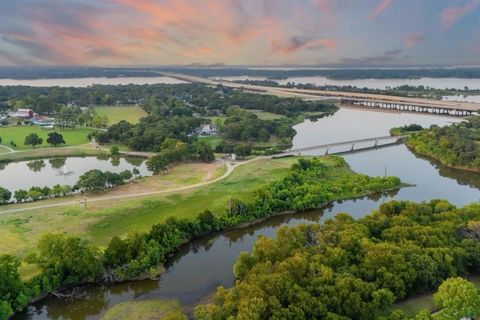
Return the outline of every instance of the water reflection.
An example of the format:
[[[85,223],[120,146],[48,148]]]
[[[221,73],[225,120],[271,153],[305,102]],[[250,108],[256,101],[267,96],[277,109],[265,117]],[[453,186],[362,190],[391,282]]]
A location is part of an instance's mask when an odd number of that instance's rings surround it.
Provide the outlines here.
[[[32,161],[26,163],[28,164],[26,164],[30,170],[34,172],[38,172],[42,170],[46,165],[44,160],[36,160]]]
[[[52,158],[48,160],[49,162],[49,163],[53,169],[59,169],[65,166],[66,160],[67,159],[63,157],[59,157],[57,158]]]

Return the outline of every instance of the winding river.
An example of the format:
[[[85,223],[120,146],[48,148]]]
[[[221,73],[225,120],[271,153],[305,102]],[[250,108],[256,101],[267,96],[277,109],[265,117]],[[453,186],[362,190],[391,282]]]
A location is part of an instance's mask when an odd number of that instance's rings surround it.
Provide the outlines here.
[[[386,170],[389,175],[396,175],[404,181],[416,185],[394,192],[335,203],[325,209],[289,215],[274,217],[262,223],[246,228],[203,237],[184,246],[166,265],[167,270],[158,281],[149,280],[128,282],[105,286],[88,286],[83,288],[83,297],[64,300],[51,297],[42,300],[30,306],[24,313],[17,315],[15,319],[97,319],[111,306],[124,301],[150,299],[178,299],[186,311],[190,312],[195,304],[206,301],[218,285],[231,287],[234,281],[232,268],[240,252],[251,250],[253,243],[260,235],[274,237],[277,229],[284,225],[293,226],[303,223],[318,223],[340,212],[347,212],[357,218],[364,216],[384,202],[393,199],[420,201],[443,198],[458,206],[480,200],[480,176],[446,168],[433,161],[414,155],[402,144],[345,155],[347,161],[355,171],[373,175],[383,175]],[[294,148],[383,135],[387,135],[390,127],[412,123],[444,125],[459,120],[452,118],[414,114],[394,114],[348,109],[341,109],[332,116],[313,121],[308,120],[296,126],[297,134],[294,140]]]

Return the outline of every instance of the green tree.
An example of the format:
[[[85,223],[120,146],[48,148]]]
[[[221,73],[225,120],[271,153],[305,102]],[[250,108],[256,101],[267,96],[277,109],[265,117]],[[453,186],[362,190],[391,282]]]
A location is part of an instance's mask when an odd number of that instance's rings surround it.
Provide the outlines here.
[[[63,135],[56,132],[52,132],[48,134],[47,143],[54,146],[55,147],[61,144],[65,144],[66,143],[63,137]]]
[[[24,286],[19,274],[18,270],[20,263],[18,259],[9,255],[0,255],[0,319],[7,319],[11,315],[12,311],[23,307],[26,300],[23,293]]]
[[[102,171],[97,169],[93,169],[86,172],[80,177],[77,186],[82,189],[89,192],[97,192],[105,189],[107,183],[106,176]]]
[[[24,142],[24,145],[31,145],[33,149],[35,146],[40,145],[43,143],[43,139],[39,137],[36,133],[32,133],[28,135],[27,135]]]
[[[27,262],[36,264],[45,276],[53,280],[53,286],[59,286],[63,284],[74,284],[84,280],[90,281],[96,278],[101,270],[101,264],[100,253],[98,249],[87,242],[77,237],[69,237],[63,234],[46,234],[39,239],[37,246],[37,253],[29,256]]]
[[[110,149],[110,153],[112,156],[116,156],[119,155],[120,151],[119,147],[117,146],[119,145],[112,145]]]
[[[455,320],[465,318],[475,318],[480,315],[480,293],[473,283],[459,277],[451,278],[444,281],[439,287],[438,291],[434,296],[435,305],[441,310],[435,315],[435,318],[442,319],[450,319]]]
[[[27,197],[28,192],[25,190],[19,189],[14,192],[14,198],[15,198],[17,202],[22,202],[26,200],[28,196]]]
[[[8,203],[11,197],[12,193],[8,190],[2,187],[0,187],[0,204],[3,204]]]

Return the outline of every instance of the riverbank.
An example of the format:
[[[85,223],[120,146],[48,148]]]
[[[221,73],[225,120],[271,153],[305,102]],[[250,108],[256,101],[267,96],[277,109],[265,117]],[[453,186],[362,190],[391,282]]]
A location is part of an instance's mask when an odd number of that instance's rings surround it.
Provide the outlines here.
[[[422,152],[418,151],[418,150],[413,144],[409,143],[408,142],[408,137],[405,142],[405,144],[411,152],[418,155],[435,161],[439,163],[448,168],[474,173],[480,173],[480,169],[476,169],[469,167],[452,165],[447,163],[440,158],[430,153]]]

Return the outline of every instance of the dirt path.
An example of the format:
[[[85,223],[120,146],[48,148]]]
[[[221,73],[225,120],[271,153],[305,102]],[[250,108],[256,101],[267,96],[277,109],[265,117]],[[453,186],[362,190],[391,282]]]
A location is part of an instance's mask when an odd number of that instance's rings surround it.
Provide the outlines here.
[[[86,198],[87,204],[89,203],[110,200],[141,197],[183,191],[201,187],[209,185],[223,180],[232,174],[235,169],[242,165],[253,162],[258,160],[268,158],[266,157],[257,157],[246,161],[233,163],[229,162],[226,162],[227,170],[223,175],[215,179],[194,184],[182,187],[175,188],[157,191],[145,192],[129,194],[124,194],[112,196],[102,196],[90,198]],[[74,205],[78,205],[78,200],[72,200],[61,202],[45,205],[43,205],[0,211],[0,214],[26,211],[56,207],[63,206]]]

